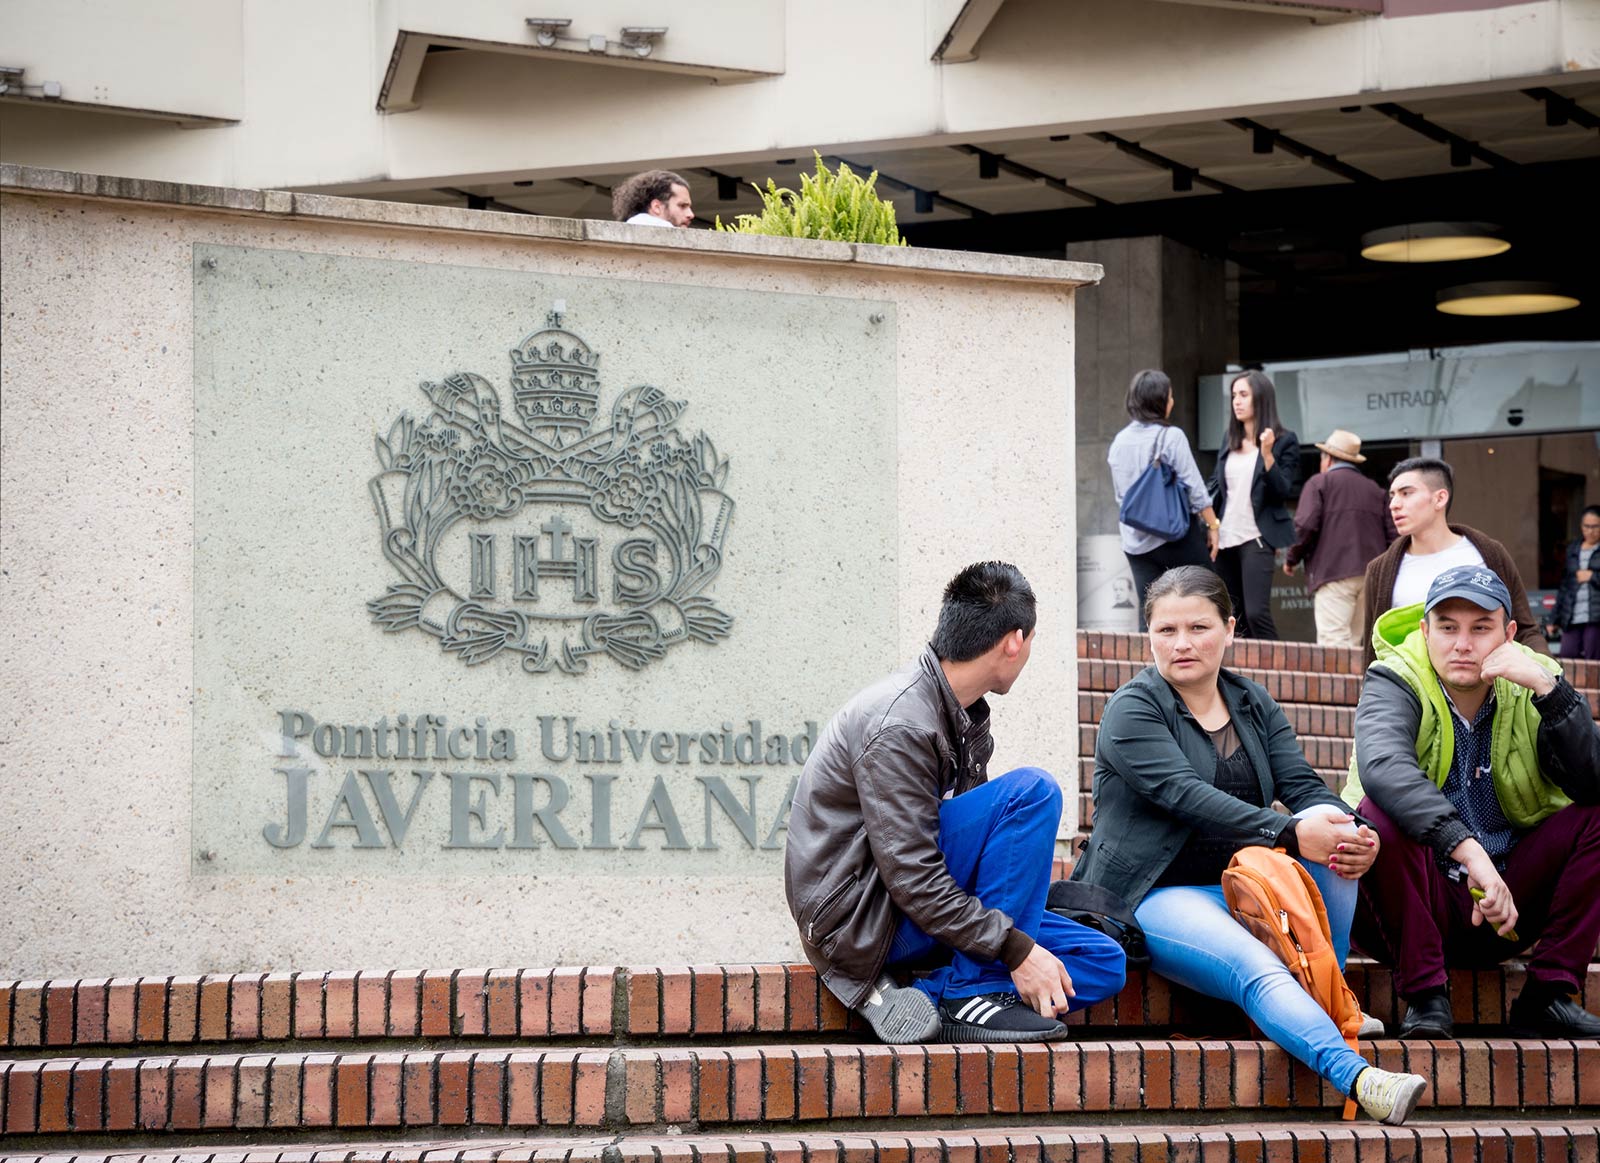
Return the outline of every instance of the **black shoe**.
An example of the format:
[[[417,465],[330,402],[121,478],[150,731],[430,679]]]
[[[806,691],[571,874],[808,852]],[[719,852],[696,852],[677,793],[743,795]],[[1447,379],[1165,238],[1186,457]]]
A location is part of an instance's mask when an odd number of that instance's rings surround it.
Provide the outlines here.
[[[1068,1035],[1068,1028],[1057,1019],[1044,1017],[1022,1002],[1014,992],[1000,992],[945,1000],[939,1005],[942,1041],[954,1043],[987,1042],[1041,1042],[1060,1040]]]
[[[1513,1036],[1523,1038],[1581,1040],[1600,1038],[1600,1019],[1580,1006],[1568,996],[1559,995],[1541,1003],[1537,1001],[1525,1005],[1522,995],[1512,1002],[1509,1014],[1509,1027]]]
[[[1406,1040],[1447,1040],[1453,1038],[1453,1023],[1451,1006],[1448,996],[1441,994],[1432,994],[1409,1004],[1399,1027],[1398,1038]]]

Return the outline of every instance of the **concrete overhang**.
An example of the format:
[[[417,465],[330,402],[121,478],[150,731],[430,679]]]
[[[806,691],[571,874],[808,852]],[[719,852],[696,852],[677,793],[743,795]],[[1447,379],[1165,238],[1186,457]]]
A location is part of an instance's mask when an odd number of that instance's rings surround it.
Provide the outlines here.
[[[786,0],[702,0],[694,6],[668,7],[631,0],[586,0],[581,6],[560,0],[488,0],[472,5],[443,5],[434,0],[386,0],[378,5],[377,44],[390,46],[376,105],[383,112],[402,112],[420,107],[419,84],[428,53],[446,50],[503,54],[530,58],[699,77],[713,83],[741,83],[784,73]]]
[[[116,0],[77,0],[69,5],[55,0],[7,0],[0,4],[0,101],[162,120],[193,127],[237,124],[243,116],[244,49],[241,0],[143,0],[135,5]]]

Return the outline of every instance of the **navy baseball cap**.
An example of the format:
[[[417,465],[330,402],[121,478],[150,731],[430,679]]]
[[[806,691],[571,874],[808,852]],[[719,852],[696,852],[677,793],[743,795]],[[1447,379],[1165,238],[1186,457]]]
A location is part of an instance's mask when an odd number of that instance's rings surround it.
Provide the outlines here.
[[[1507,587],[1500,577],[1484,565],[1454,567],[1444,571],[1435,578],[1428,591],[1424,613],[1429,613],[1442,602],[1456,598],[1465,599],[1485,610],[1504,609],[1509,619],[1511,598]]]

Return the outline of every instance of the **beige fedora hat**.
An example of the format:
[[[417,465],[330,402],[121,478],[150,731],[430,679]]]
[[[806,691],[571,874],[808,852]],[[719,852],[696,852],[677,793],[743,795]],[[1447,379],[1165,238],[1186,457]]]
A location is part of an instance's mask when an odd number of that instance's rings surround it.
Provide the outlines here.
[[[1315,443],[1316,448],[1338,459],[1357,464],[1365,463],[1366,457],[1360,453],[1361,439],[1347,430],[1335,429],[1324,442]]]

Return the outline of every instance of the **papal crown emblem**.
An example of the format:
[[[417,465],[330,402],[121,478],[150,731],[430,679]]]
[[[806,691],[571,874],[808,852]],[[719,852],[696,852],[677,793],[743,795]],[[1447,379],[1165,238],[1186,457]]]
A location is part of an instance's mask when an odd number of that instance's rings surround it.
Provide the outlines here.
[[[598,411],[599,389],[598,368],[600,358],[579,336],[561,327],[561,313],[551,311],[546,328],[529,335],[511,352],[513,401],[517,412],[527,426],[551,425],[564,436],[584,430]]]
[[[596,423],[600,413],[599,355],[552,311],[545,328],[529,335],[510,352],[514,417],[505,415],[493,383],[472,371],[421,384],[433,410],[421,424],[406,413],[375,444],[382,471],[369,483],[383,531],[383,552],[402,578],[367,605],[373,619],[390,632],[421,629],[472,666],[509,654],[531,673],[583,671],[589,655],[600,654],[638,670],[690,639],[711,645],[727,635],[733,621],[706,592],[719,574],[734,504],[723,490],[730,466],[703,432],[687,438],[676,424],[686,406],[650,384],[630,386],[613,401],[609,423]]]

